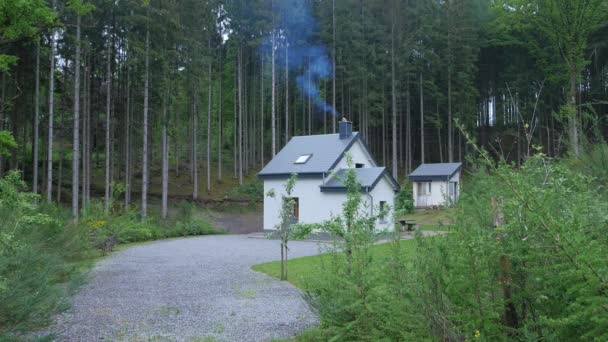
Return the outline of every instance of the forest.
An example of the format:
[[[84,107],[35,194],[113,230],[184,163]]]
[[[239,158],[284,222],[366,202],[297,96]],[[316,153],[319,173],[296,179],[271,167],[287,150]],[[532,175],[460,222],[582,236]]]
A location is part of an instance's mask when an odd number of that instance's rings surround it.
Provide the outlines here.
[[[345,266],[340,245],[317,281],[294,283],[313,295],[322,324],[296,340],[336,340],[539,341],[604,340],[608,337],[606,249],[608,157],[608,0],[1,0],[0,11],[0,341],[21,340],[26,332],[47,325],[96,258],[109,253],[116,244],[218,232],[211,222],[192,213],[216,202],[259,204],[264,195],[255,174],[295,136],[335,133],[339,120],[350,120],[378,162],[408,189],[407,175],[422,163],[464,162],[466,171],[462,202],[454,211],[445,237],[386,244],[379,258],[365,227],[368,217],[350,217],[362,227],[354,232],[352,263]],[[356,192],[348,194],[357,207]]]
[[[518,164],[535,151],[552,157],[579,153],[587,143],[603,139],[607,133],[608,55],[605,1],[500,0],[416,1],[293,0],[219,1],[6,1],[0,9],[2,15],[0,121],[3,129],[11,133],[17,143],[0,162],[0,172],[19,168],[34,192],[49,200],[72,204],[74,217],[92,196],[104,197],[107,204],[116,190],[126,206],[137,205],[145,217],[151,179],[165,200],[178,179],[184,195],[193,199],[215,190],[221,182],[231,177],[240,183],[258,170],[294,135],[335,133],[336,121],[346,117],[364,137],[378,161],[400,179],[422,162],[463,161],[469,150],[461,129],[472,132],[477,144]]]

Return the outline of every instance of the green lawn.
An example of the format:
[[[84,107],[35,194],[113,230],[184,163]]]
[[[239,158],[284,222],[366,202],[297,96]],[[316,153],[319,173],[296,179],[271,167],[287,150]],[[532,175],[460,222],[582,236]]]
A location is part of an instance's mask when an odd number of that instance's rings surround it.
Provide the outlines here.
[[[315,278],[321,274],[323,264],[331,261],[333,256],[331,252],[314,256],[310,256],[291,259],[288,262],[288,281],[298,287],[305,290],[309,289],[315,282]],[[389,256],[394,252],[395,245],[392,242],[379,244],[371,247],[372,262],[379,265]],[[251,269],[267,274],[276,278],[280,278],[280,261],[275,261],[254,265]],[[405,257],[413,255],[416,247],[416,240],[404,240],[399,242],[399,248]]]
[[[455,210],[454,208],[445,208],[441,209],[416,209],[413,213],[409,214],[403,215],[403,218],[413,220],[420,226],[422,230],[445,230],[446,228],[440,226],[450,225],[454,222]]]

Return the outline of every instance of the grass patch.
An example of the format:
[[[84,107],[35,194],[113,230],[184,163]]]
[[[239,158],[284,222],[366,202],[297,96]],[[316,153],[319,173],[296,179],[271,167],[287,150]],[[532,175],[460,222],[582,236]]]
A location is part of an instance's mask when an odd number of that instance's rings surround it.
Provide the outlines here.
[[[403,218],[413,220],[420,226],[421,230],[446,230],[445,226],[452,225],[455,219],[455,208],[444,208],[442,209],[417,209],[412,213],[404,215],[403,214]]]
[[[322,268],[329,263],[332,262],[334,257],[341,257],[344,253],[335,253],[331,252],[318,255],[296,258],[288,260],[288,281],[297,287],[304,290],[311,290],[317,281],[322,275]],[[413,256],[416,248],[416,240],[402,240],[396,245],[392,242],[375,245],[370,248],[370,253],[373,265],[380,267],[385,264],[386,259],[394,253],[396,248],[406,256]],[[275,261],[255,265],[251,268],[256,271],[261,272],[276,278],[280,278],[280,261]]]

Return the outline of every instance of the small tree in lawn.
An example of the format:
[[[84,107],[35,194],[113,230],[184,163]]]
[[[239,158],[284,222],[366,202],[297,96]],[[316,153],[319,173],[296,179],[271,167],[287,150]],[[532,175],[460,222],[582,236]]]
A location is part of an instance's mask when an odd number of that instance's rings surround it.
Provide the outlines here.
[[[280,221],[275,227],[276,227],[281,243],[281,272],[280,279],[286,281],[287,277],[288,241],[296,234],[295,227],[293,220],[294,214],[295,200],[291,197],[297,178],[297,174],[292,174],[292,175],[285,184],[285,190],[281,197],[281,206],[279,215]],[[267,194],[268,198],[276,196],[272,188]]]

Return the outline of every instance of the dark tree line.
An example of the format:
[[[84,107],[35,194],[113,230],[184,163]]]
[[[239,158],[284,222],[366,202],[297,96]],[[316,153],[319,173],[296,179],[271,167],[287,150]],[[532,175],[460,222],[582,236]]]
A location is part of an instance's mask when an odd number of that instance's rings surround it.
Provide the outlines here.
[[[588,143],[600,141],[608,134],[608,53],[607,2],[603,0],[496,0],[398,1],[327,0],[137,1],[119,0],[21,1],[7,0],[0,5],[0,128],[12,132],[19,146],[0,161],[0,173],[10,168],[20,168],[36,192],[44,193],[47,200],[67,201],[70,195],[75,218],[94,192],[104,195],[107,209],[117,193],[126,206],[139,203],[145,217],[150,182],[162,182],[163,216],[172,179],[187,177],[195,200],[201,190],[209,192],[230,173],[242,183],[244,176],[254,173],[294,135],[333,133],[340,118],[350,119],[365,138],[377,160],[401,178],[422,162],[462,161],[469,150],[460,129],[476,132],[477,143],[517,164],[536,151],[555,156],[580,153]],[[96,179],[103,179],[103,189],[93,188]]]

